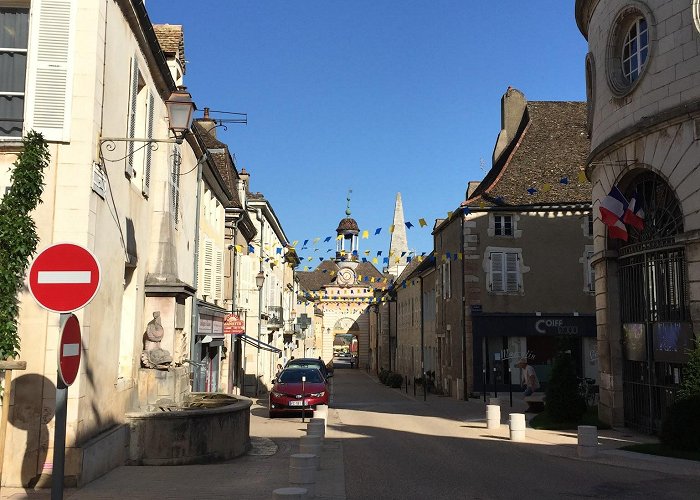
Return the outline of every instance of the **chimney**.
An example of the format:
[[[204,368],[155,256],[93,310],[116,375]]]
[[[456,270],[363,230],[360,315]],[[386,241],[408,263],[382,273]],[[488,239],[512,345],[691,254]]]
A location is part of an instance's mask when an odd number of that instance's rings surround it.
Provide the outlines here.
[[[492,160],[493,164],[497,162],[503,152],[515,138],[527,108],[527,101],[523,93],[516,89],[509,87],[501,99],[501,130],[499,134],[494,148]]]
[[[206,107],[205,106],[203,118],[199,119],[198,122],[204,129],[208,133],[214,138],[216,138],[216,121],[210,118],[210,108]]]
[[[246,208],[247,194],[249,190],[249,182],[250,174],[243,167],[238,175],[238,178],[236,186],[238,194],[239,199],[244,209]]]
[[[480,185],[481,181],[468,181],[467,191],[466,194],[466,198],[464,199],[468,200],[472,195],[478,186]]]

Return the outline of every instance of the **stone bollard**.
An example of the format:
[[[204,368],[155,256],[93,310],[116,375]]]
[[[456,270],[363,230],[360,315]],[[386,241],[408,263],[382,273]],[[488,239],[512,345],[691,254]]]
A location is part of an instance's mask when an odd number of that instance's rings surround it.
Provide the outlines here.
[[[290,500],[303,500],[308,499],[308,489],[301,487],[287,487],[283,488],[280,488],[273,490],[273,500],[281,499]]]
[[[521,413],[511,413],[509,425],[510,429],[510,440],[516,442],[520,442],[525,441],[525,431],[526,427],[525,414]]]
[[[501,417],[500,406],[498,405],[489,404],[486,408],[487,429],[496,429],[500,427],[501,421]]]
[[[291,486],[305,488],[309,497],[313,497],[315,492],[316,471],[315,454],[300,453],[298,454],[292,454],[290,457],[289,482]]]
[[[578,440],[577,453],[579,457],[590,458],[597,455],[598,442],[597,427],[593,426],[581,425],[578,428]]]
[[[320,435],[321,437],[325,437],[325,425],[321,422],[309,422],[307,425],[307,435]]]
[[[317,405],[314,413],[314,417],[320,418],[324,419],[324,426],[327,431],[328,417],[328,405]]]
[[[311,454],[315,455],[316,470],[320,470],[320,460],[322,445],[322,437],[317,435],[308,435],[304,436],[301,436],[300,441],[299,448],[299,452],[305,454]]]

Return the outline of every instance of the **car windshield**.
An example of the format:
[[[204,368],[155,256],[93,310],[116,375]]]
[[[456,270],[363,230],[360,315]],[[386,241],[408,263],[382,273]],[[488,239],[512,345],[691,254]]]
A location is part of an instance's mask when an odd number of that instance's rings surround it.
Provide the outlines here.
[[[280,375],[279,382],[284,383],[300,383],[302,380],[302,376],[306,376],[305,382],[310,383],[320,383],[324,382],[322,374],[316,369],[289,369],[283,371]]]
[[[299,366],[314,367],[318,367],[322,372],[325,368],[325,364],[319,360],[312,360],[299,359],[297,360],[292,360],[288,362],[287,366]]]

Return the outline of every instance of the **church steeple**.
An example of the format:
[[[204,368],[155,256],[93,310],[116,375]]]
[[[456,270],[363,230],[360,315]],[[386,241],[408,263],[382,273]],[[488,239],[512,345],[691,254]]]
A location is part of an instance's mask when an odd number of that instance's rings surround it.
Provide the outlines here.
[[[393,221],[393,231],[390,239],[389,262],[387,268],[387,272],[395,276],[399,275],[407,265],[409,252],[407,238],[402,202],[401,193],[399,192],[396,197],[395,207]]]

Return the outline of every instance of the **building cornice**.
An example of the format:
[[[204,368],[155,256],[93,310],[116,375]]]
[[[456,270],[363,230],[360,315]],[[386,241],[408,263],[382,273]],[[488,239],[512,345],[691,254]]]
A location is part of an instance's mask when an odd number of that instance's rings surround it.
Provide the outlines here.
[[[680,123],[689,119],[697,118],[700,114],[700,99],[691,102],[682,104],[660,112],[651,116],[641,118],[638,122],[619,131],[608,138],[595,147],[589,155],[587,161],[586,174],[590,180],[592,168],[596,166],[595,163],[623,145],[628,143],[641,137],[649,135],[661,129]]]

